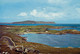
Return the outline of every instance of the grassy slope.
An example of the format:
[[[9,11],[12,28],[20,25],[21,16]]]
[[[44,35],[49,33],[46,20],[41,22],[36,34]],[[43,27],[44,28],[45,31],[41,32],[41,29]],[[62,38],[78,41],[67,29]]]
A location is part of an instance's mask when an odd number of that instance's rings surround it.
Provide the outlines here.
[[[22,40],[23,42],[24,47],[28,47],[39,50],[40,52],[46,54],[50,53],[53,54],[53,53],[56,54],[80,54],[80,48],[56,48],[52,47],[42,44],[37,43],[27,42],[26,41],[24,38],[14,34],[15,33],[10,32],[12,33],[6,31],[5,27],[6,28],[5,26],[1,26],[0,29],[0,37],[3,36],[7,36],[11,38],[16,44],[16,45],[20,45],[23,44],[19,42]],[[5,47],[1,46],[0,47],[2,47],[3,51],[5,50],[6,46]],[[0,43],[3,45],[5,45],[1,40]],[[8,52],[12,52],[16,54],[14,51],[10,51]],[[18,28],[19,28],[19,27],[18,26]]]
[[[16,44],[17,45],[21,45],[22,43],[18,42],[21,40],[18,40],[14,37],[16,36],[18,38],[23,40],[23,42],[24,47],[28,47],[38,50],[42,53],[47,53],[45,54],[49,53],[53,53],[58,54],[58,53],[65,54],[71,54],[69,53],[74,54],[79,54],[80,52],[80,48],[56,48],[52,47],[42,44],[29,42],[26,42],[23,38],[16,35],[7,33],[8,34],[3,34],[4,37],[5,35],[11,37]],[[16,40],[16,41],[15,42],[15,40]],[[3,48],[4,48],[4,47],[3,46]]]

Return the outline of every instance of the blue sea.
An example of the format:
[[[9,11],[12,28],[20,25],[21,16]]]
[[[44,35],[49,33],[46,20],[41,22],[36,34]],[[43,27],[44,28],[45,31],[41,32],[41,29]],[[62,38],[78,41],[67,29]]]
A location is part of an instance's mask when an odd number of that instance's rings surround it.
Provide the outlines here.
[[[1,25],[7,25],[18,26],[32,26],[41,25],[45,25],[56,26],[64,26],[75,27],[79,27],[80,29],[80,24],[0,24]]]
[[[46,34],[33,34],[32,33],[28,34],[20,35],[23,37],[27,37],[27,41],[30,42],[32,42],[44,44],[54,47],[63,47],[61,48],[67,47],[80,48],[80,34],[70,34],[60,35]],[[17,26],[30,26],[43,25],[57,26],[68,26],[66,28],[56,29],[50,29],[53,30],[61,30],[70,29],[74,29],[80,31],[80,24],[0,24],[0,25],[4,25]]]
[[[60,30],[58,31],[68,29],[74,29],[80,31],[80,24],[0,24],[0,25],[4,25],[15,26],[32,26],[43,25],[56,26],[65,26],[63,27],[68,26],[66,28],[58,29],[49,29],[52,30]]]
[[[67,47],[80,48],[80,35],[78,34],[72,34],[60,35],[46,34],[25,34],[20,36],[25,37],[27,37],[27,41],[30,42],[40,43],[43,44],[48,45],[54,47],[58,47],[62,48],[66,47],[67,49]]]

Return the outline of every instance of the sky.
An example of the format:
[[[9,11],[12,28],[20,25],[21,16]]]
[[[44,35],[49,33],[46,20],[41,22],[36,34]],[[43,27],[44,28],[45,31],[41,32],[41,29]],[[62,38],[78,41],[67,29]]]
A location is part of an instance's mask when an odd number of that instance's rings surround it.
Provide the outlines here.
[[[16,22],[29,20],[38,21],[46,21],[59,23],[66,24],[80,24],[80,0],[0,0],[0,22],[8,22],[8,23],[12,22]]]

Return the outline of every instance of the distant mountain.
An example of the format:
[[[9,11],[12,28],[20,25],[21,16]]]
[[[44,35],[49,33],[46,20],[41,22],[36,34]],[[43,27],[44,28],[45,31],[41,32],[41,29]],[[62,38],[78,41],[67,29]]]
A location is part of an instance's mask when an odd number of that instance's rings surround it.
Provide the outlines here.
[[[14,22],[11,24],[55,24],[55,22],[50,22],[38,21],[23,21],[21,22]]]

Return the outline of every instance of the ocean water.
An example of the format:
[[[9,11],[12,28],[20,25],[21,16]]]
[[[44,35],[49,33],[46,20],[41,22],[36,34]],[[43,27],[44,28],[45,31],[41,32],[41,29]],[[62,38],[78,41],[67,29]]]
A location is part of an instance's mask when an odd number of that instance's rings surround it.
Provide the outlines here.
[[[55,29],[48,29],[51,30],[56,30],[60,31],[63,30],[67,30],[72,29],[80,31],[80,28],[78,27],[67,27],[67,28]]]
[[[56,26],[64,26],[75,27],[79,27],[80,29],[80,24],[0,24],[1,25],[7,25],[18,26],[32,26],[41,25],[45,25]]]
[[[20,35],[23,37],[27,37],[27,41],[30,42],[32,42],[44,44],[54,47],[62,47],[60,48],[68,47],[79,48],[80,46],[80,35],[78,34],[72,34],[60,35],[46,34],[26,34],[24,35]]]

